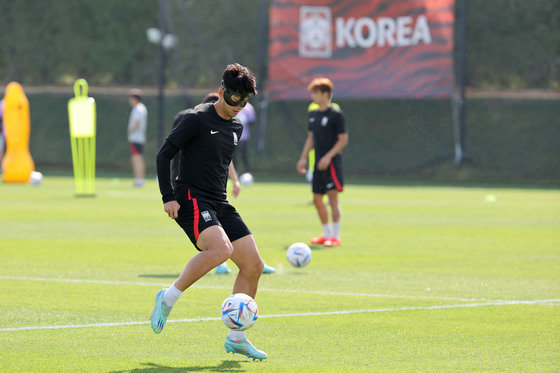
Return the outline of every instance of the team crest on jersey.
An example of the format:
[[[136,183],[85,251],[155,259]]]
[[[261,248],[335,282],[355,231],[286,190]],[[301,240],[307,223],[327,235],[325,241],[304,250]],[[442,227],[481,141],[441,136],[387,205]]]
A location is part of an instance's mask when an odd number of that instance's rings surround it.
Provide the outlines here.
[[[238,137],[236,133],[234,131],[233,133],[234,145],[237,146],[238,144]]]
[[[309,120],[310,123],[313,123],[315,120],[314,116],[313,118],[312,116]]]
[[[321,123],[321,127],[322,125],[323,127],[327,125],[328,121],[328,117],[324,116],[322,119]]]

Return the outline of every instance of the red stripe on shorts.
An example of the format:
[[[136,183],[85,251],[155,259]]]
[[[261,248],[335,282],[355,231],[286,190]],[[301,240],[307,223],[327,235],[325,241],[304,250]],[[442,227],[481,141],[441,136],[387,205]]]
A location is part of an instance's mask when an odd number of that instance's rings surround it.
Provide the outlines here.
[[[199,235],[199,210],[197,200],[196,198],[191,198],[190,189],[188,191],[188,199],[193,201],[194,219],[194,231],[195,239],[196,241]]]
[[[132,155],[136,155],[139,154],[139,153],[136,148],[134,144],[133,143],[129,143],[129,149]]]
[[[343,191],[343,188],[339,181],[337,176],[336,173],[333,162],[331,160],[330,167],[330,171],[332,179],[338,191]]]

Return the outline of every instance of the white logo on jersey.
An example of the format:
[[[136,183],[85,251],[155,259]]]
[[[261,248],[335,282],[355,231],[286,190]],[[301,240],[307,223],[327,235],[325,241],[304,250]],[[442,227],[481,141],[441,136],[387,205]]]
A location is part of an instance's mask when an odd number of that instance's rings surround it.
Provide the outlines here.
[[[212,218],[209,212],[207,211],[203,211],[202,210],[201,215],[203,218],[205,222],[207,222],[211,220],[212,220]]]
[[[212,130],[210,131],[211,135],[217,134],[219,131],[214,131]]]
[[[315,120],[314,116],[313,118],[312,116],[309,120],[310,123],[313,123]]]
[[[321,125],[322,127],[323,125],[323,127],[327,125],[328,119],[329,118],[325,116],[322,118]]]
[[[233,133],[234,145],[238,145],[238,138],[236,133],[234,131]]]
[[[334,183],[329,183],[326,185],[327,189],[329,189],[333,187],[334,187]]]

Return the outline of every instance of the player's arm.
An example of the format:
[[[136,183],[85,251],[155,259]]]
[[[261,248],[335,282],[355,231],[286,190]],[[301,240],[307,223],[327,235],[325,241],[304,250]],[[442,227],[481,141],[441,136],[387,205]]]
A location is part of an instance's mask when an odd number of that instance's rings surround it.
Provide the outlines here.
[[[308,156],[311,149],[313,148],[314,144],[313,137],[313,133],[312,131],[308,131],[308,135],[301,154],[299,159],[297,163],[297,171],[301,174],[305,174],[306,172],[306,168]]]
[[[140,127],[140,119],[136,118],[138,119],[135,119],[131,127],[128,131],[128,133],[129,135],[135,131]]]
[[[335,130],[338,137],[336,142],[332,148],[317,162],[317,168],[322,171],[326,170],[329,166],[333,158],[343,150],[343,148],[347,146],[348,142],[348,135],[346,129],[345,121],[344,117],[341,112],[337,109],[337,113],[334,118],[334,132]]]
[[[180,206],[175,197],[171,182],[170,169],[170,163],[174,156],[178,153],[180,149],[186,146],[197,133],[199,125],[195,117],[192,115],[186,114],[179,124],[174,128],[163,143],[156,156],[157,175],[165,211],[169,217],[174,219],[178,217],[178,211]]]
[[[171,170],[170,165],[173,158],[179,150],[172,142],[166,139],[159,150],[156,156],[157,176],[160,190],[164,204],[164,210],[168,215],[169,217],[174,219],[178,217],[178,211],[180,206],[176,200],[171,183]]]
[[[318,169],[322,171],[327,169],[332,160],[332,158],[338,154],[347,146],[348,142],[348,133],[339,133],[337,141],[331,149],[321,158],[317,164]]]
[[[241,189],[241,185],[239,181],[235,167],[233,161],[231,161],[229,165],[229,170],[228,172],[231,179],[233,183],[233,187],[232,192],[233,196],[236,197],[238,196]]]
[[[179,155],[177,155],[172,159],[171,166],[171,178],[172,186],[174,181],[174,179],[175,181],[178,175],[179,163]],[[183,111],[177,114],[173,120],[172,129],[175,129],[179,124],[187,112]]]

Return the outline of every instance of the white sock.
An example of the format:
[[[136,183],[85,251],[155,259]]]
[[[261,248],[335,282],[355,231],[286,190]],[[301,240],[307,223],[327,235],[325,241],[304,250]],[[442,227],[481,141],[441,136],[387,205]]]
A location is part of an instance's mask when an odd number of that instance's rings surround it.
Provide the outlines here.
[[[165,302],[168,306],[173,307],[183,292],[177,289],[173,283],[166,291],[163,296]]]
[[[339,240],[340,236],[340,221],[338,222],[333,222],[332,225],[332,229],[333,237],[338,238]]]
[[[246,338],[246,332],[244,331],[230,330],[228,336],[229,339],[233,341],[238,341]]]
[[[332,237],[331,234],[331,232],[329,224],[328,223],[326,224],[322,224],[323,233],[323,237],[328,238]]]

